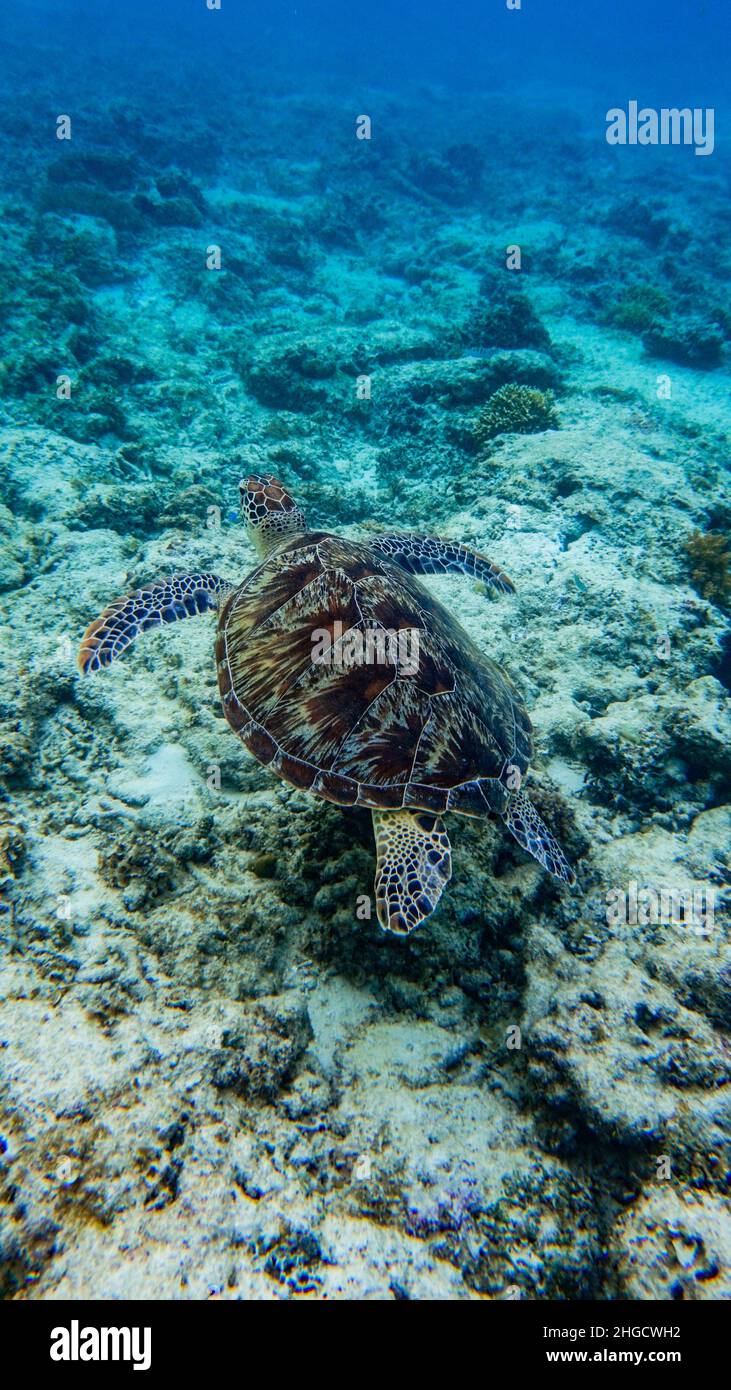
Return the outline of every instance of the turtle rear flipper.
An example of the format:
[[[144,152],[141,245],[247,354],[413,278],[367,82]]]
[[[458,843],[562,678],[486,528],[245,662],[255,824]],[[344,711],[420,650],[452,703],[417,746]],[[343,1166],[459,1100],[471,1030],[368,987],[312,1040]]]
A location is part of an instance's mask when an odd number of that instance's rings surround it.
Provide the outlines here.
[[[214,573],[175,576],[166,581],[140,588],[116,600],[87,628],[82,640],[78,656],[79,669],[86,674],[109,665],[148,628],[190,617],[217,607],[221,599],[234,586]]]
[[[372,812],[377,853],[377,868],[375,885],[378,919],[384,929],[400,934],[408,934],[433,912],[451,875],[451,848],[443,822],[438,816],[420,811],[403,811]]]
[[[526,850],[555,877],[570,885],[576,883],[576,875],[567,860],[561,847],[541,818],[527,795],[522,792],[513,792],[510,797],[506,808],[503,814],[506,825],[518,842]]]

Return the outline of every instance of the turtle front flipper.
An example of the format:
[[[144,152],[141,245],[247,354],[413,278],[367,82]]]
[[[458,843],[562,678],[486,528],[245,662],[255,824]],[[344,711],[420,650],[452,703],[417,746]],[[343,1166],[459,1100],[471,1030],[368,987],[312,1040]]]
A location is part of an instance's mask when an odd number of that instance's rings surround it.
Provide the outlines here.
[[[140,588],[115,601],[86,629],[79,649],[78,664],[82,673],[90,673],[110,664],[147,629],[196,615],[217,607],[220,601],[234,586],[214,573],[173,576],[168,580]]]
[[[451,875],[451,848],[443,822],[438,816],[420,811],[382,811],[374,810],[372,814],[377,853],[377,867],[375,886],[378,919],[384,929],[400,934],[408,934],[433,912]]]
[[[555,877],[570,885],[576,883],[576,876],[557,841],[544,823],[527,795],[522,792],[513,792],[510,797],[503,815],[508,828],[519,843],[526,850]]]
[[[369,546],[376,553],[392,561],[409,572],[418,575],[456,573],[461,573],[478,580],[502,592],[514,592],[515,586],[508,576],[495,564],[486,557],[464,545],[453,541],[408,534],[393,534],[369,539]]]

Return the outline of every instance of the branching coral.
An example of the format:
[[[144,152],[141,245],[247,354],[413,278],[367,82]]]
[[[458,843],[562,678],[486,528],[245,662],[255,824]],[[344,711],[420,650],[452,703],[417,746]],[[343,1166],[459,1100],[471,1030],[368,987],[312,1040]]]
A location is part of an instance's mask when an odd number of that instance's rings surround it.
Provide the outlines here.
[[[684,548],[691,562],[691,581],[696,589],[704,598],[722,605],[727,605],[731,599],[731,555],[726,538],[719,532],[712,531],[705,534],[696,528],[685,541]]]
[[[479,445],[483,445],[501,433],[538,433],[548,429],[559,429],[560,421],[555,407],[553,394],[549,391],[544,392],[521,385],[511,383],[501,387],[493,394],[488,403],[479,413],[474,428],[474,435]]]

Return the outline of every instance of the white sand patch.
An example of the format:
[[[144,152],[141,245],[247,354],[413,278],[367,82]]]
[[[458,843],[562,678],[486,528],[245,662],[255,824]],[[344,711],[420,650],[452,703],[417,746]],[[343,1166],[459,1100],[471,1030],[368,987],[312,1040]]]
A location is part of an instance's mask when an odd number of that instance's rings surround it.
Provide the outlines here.
[[[179,744],[165,743],[158,748],[147,761],[142,776],[130,777],[123,773],[114,778],[110,784],[110,792],[121,799],[136,804],[146,801],[156,806],[171,805],[198,800],[200,781],[184,750]]]

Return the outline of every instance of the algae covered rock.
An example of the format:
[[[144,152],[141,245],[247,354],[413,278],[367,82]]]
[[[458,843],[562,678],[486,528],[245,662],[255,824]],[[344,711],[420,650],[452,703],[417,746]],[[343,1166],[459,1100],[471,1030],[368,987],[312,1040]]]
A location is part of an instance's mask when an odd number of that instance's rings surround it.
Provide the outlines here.
[[[328,402],[328,393],[324,384],[333,379],[337,365],[321,346],[302,340],[289,345],[273,344],[261,349],[245,371],[248,388],[260,403],[278,409],[309,412]]]
[[[619,1271],[628,1297],[636,1299],[728,1299],[731,1295],[731,1217],[724,1201],[706,1194],[678,1193],[669,1182],[658,1184],[625,1214],[620,1222],[616,1240]]]
[[[686,319],[673,319],[655,322],[643,334],[643,344],[651,355],[692,367],[711,368],[719,366],[722,360],[724,340],[723,335],[717,326],[706,322],[698,317],[691,316]]]
[[[620,796],[634,800],[638,806],[665,801],[677,789],[690,787],[690,798],[702,807],[724,786],[731,771],[731,718],[722,685],[709,676],[691,682],[683,692],[671,691],[639,696],[609,705],[604,713],[583,727],[581,736],[583,751],[593,775]]]
[[[17,520],[6,506],[0,504],[0,591],[16,589],[25,581],[33,553],[33,547],[29,542],[28,529]]]
[[[212,1084],[219,1089],[231,1089],[248,1098],[272,1100],[283,1087],[294,1079],[295,1072],[312,1035],[308,1014],[296,1001],[289,1008],[286,1000],[277,1000],[267,1006],[262,1002],[253,1010],[243,1027],[224,1030],[220,1049],[213,1053],[210,1064]]]
[[[511,283],[509,272],[500,277],[492,274],[485,277],[481,286],[481,295],[463,329],[463,340],[470,345],[490,348],[513,349],[528,348],[544,351],[550,350],[551,342],[550,336],[526,295]]]

